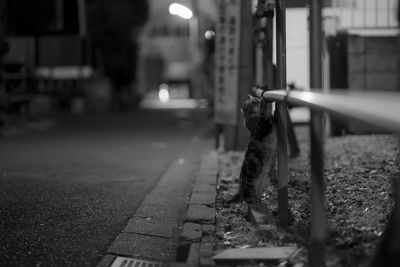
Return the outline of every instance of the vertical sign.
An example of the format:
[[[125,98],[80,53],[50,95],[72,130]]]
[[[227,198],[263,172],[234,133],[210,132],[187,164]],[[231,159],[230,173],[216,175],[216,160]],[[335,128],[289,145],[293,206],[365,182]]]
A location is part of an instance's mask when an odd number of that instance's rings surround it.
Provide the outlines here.
[[[219,15],[216,30],[216,50],[215,101],[215,119],[216,123],[228,125],[237,125],[238,105],[239,79],[239,73],[238,69],[239,65],[240,22],[240,0],[219,0],[218,4],[219,8]]]

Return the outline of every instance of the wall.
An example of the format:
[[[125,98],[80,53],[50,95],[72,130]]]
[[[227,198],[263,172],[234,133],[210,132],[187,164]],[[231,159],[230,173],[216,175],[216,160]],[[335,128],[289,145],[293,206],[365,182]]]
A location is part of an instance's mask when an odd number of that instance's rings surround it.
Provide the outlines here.
[[[398,74],[400,69],[399,65],[400,53],[398,38],[397,36],[371,36],[349,35],[348,40],[348,69],[349,73],[348,77],[349,87],[352,91],[354,89],[386,91],[399,91],[399,76]]]

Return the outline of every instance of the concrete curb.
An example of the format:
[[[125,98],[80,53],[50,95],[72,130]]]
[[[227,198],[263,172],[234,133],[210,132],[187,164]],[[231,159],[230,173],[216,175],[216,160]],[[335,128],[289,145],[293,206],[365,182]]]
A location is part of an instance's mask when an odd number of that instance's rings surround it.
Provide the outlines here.
[[[190,144],[178,156],[167,169],[151,192],[145,198],[123,231],[119,234],[111,245],[107,250],[107,256],[106,254],[96,267],[105,267],[114,266],[116,261],[122,257],[127,262],[131,262],[137,260],[143,260],[155,266],[164,266],[175,259],[179,237],[183,228],[182,223],[185,219],[185,214],[195,177],[199,164],[203,164],[202,156],[207,150],[203,149],[211,146],[211,141],[198,139],[193,139]],[[214,219],[215,217],[215,203],[214,205]]]
[[[215,264],[211,259],[216,241],[215,229],[216,217],[215,219],[216,211],[215,204],[217,191],[216,193],[218,166],[218,156],[216,151],[211,151],[203,156],[190,199],[184,224],[177,252],[177,261],[170,264],[171,267],[186,266],[214,266]]]

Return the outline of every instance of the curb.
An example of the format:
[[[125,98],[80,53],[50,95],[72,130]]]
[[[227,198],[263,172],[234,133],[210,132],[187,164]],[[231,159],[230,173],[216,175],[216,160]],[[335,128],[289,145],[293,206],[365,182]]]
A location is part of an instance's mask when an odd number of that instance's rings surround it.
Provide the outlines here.
[[[216,193],[218,166],[218,157],[216,151],[211,151],[203,156],[190,199],[188,208],[178,246],[176,262],[170,263],[169,267],[190,266],[196,267],[199,266],[215,266],[215,264],[211,259],[216,241],[216,231],[215,227],[216,219],[216,209],[215,204],[217,192]]]
[[[185,219],[189,198],[199,165],[202,166],[203,159],[201,155],[207,153],[205,146],[209,147],[211,141],[196,139],[191,139],[191,144],[179,153],[175,159],[169,166],[155,186],[142,202],[131,218],[125,228],[115,239],[108,248],[106,254],[97,265],[97,267],[132,266],[140,266],[134,264],[145,263],[149,266],[166,266],[175,259],[182,227],[182,223]],[[202,151],[202,153],[192,153],[195,151]]]

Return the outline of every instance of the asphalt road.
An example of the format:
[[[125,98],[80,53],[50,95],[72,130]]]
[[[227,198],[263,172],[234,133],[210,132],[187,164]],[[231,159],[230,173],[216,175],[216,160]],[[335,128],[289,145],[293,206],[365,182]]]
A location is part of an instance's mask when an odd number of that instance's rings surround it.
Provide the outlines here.
[[[209,119],[192,111],[182,110],[152,110],[118,114],[59,116],[55,119],[55,126],[46,130],[29,130],[13,137],[0,139],[0,266],[94,266],[106,252],[107,248],[126,224],[141,202],[177,154],[193,136],[197,134]]]

